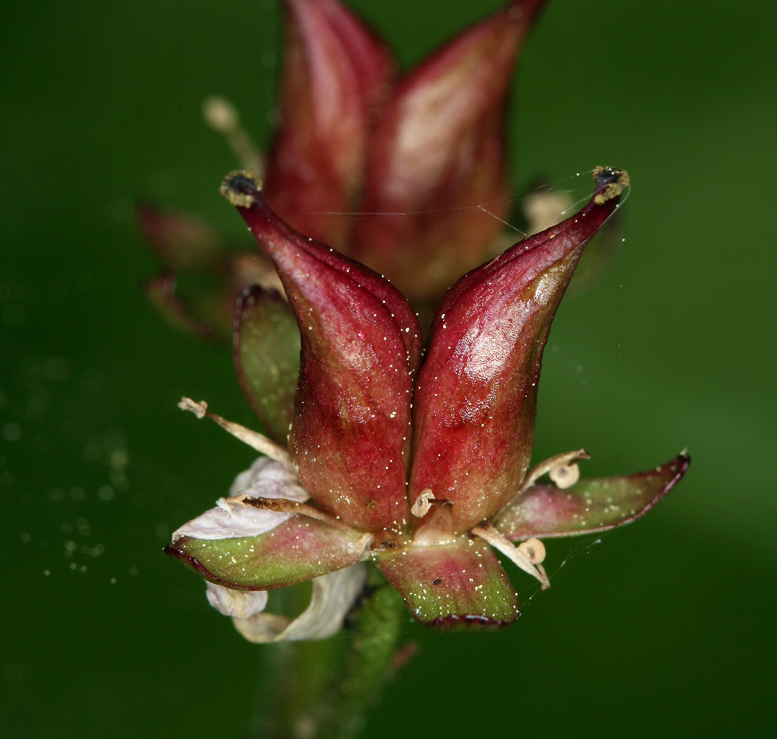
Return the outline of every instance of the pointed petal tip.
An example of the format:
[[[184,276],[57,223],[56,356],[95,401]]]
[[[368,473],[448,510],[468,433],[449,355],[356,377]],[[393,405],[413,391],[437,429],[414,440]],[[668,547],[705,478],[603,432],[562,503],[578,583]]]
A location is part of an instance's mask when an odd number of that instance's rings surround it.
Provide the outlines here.
[[[163,547],[163,552],[186,566],[208,582],[237,591],[248,591],[253,589],[238,584],[229,582],[220,578],[200,563],[198,559],[189,554],[175,543]],[[178,541],[185,543],[186,537]]]
[[[252,170],[237,170],[229,173],[222,182],[220,189],[220,193],[233,205],[237,207],[250,208],[257,199],[261,198],[262,182],[256,172]]]
[[[630,186],[630,181],[628,173],[624,170],[610,167],[597,166],[593,171],[594,180],[596,185],[596,189],[594,197],[594,202],[598,205],[602,205],[611,200],[620,197],[624,189]]]
[[[195,558],[191,556],[176,544],[167,545],[163,548],[163,552],[174,559],[179,561],[207,581],[236,590],[243,590],[245,589],[220,579],[213,574],[206,568]],[[179,541],[186,541],[184,539]]]

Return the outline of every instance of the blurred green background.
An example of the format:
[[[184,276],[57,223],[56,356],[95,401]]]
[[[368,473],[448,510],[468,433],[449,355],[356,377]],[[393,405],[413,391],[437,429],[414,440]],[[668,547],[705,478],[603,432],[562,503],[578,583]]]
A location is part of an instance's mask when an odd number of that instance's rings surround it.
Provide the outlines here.
[[[615,474],[650,468],[689,446],[694,461],[688,476],[666,502],[637,524],[601,538],[553,542],[548,549],[554,589],[540,594],[528,579],[513,572],[525,608],[514,627],[497,635],[439,635],[406,623],[422,651],[389,688],[364,733],[373,739],[418,733],[427,736],[680,736],[764,735],[777,720],[777,550],[775,326],[777,119],[777,4],[770,2],[552,0],[528,44],[516,80],[511,126],[516,192],[536,174],[570,180],[577,192],[590,192],[590,178],[574,176],[599,164],[628,168],[634,187],[625,209],[626,242],[605,282],[562,307],[550,337],[540,395],[536,458],[584,446],[592,453],[586,474]],[[173,335],[147,306],[138,287],[155,269],[132,225],[133,201],[142,196],[201,213],[240,238],[245,228],[217,192],[221,177],[236,165],[224,143],[200,121],[201,100],[217,92],[234,100],[257,139],[264,144],[274,103],[279,48],[278,13],[273,0],[116,2],[35,0],[6,7],[0,38],[0,182],[0,565],[5,586],[0,613],[0,735],[4,737],[245,737],[254,715],[264,649],[247,643],[205,601],[202,583],[160,553],[172,530],[208,506],[252,460],[252,453],[214,426],[196,423],[174,407],[181,394],[205,399],[231,420],[253,424],[226,352]],[[351,2],[386,34],[405,64],[414,63],[461,27],[500,5],[496,0]]]

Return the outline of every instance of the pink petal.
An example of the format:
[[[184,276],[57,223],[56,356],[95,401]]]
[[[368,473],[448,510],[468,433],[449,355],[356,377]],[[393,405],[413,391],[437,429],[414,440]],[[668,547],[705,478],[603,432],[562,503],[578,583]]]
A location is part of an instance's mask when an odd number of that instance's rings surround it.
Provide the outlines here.
[[[346,247],[351,220],[341,213],[352,210],[353,199],[360,185],[364,165],[367,125],[377,106],[388,94],[394,73],[394,62],[387,49],[372,31],[336,0],[286,0],[284,4],[286,37],[281,95],[281,123],[270,152],[266,173],[267,202],[286,220],[302,232],[342,250]]]
[[[237,172],[226,179],[222,191],[237,207],[262,246],[275,263],[299,325],[302,339],[302,361],[289,448],[303,484],[317,503],[364,531],[404,526],[410,515],[406,495],[412,378],[420,360],[421,348],[417,321],[407,301],[389,283],[362,266],[293,231],[267,207],[251,178]]]
[[[260,590],[284,587],[332,572],[359,562],[368,555],[371,536],[353,530],[341,529],[298,514],[262,535],[237,538],[209,539],[197,539],[184,536],[165,548],[166,552],[186,565],[206,580],[234,590]]]
[[[517,0],[498,13],[460,35],[399,82],[371,138],[364,195],[354,235],[353,256],[389,277],[412,300],[439,296],[458,277],[484,260],[493,240],[504,227],[498,218],[506,218],[509,207],[505,142],[505,105],[515,61],[522,41],[545,0]],[[481,204],[497,219],[477,208]]]
[[[455,530],[464,531],[501,509],[518,490],[528,468],[533,442],[537,390],[543,350],[555,312],[583,249],[614,210],[628,178],[621,170],[598,169],[594,197],[582,211],[560,224],[528,238],[506,251],[503,255],[462,278],[444,297],[434,321],[428,354],[417,382],[414,400],[414,460],[410,490],[411,504],[424,489],[430,489],[437,498],[452,500]]]
[[[449,544],[425,545],[408,544],[400,549],[384,551],[378,557],[377,563],[389,581],[402,595],[412,616],[424,625],[450,629],[474,627],[503,627],[513,622],[520,615],[517,596],[498,560],[486,543],[478,539],[460,537]]]

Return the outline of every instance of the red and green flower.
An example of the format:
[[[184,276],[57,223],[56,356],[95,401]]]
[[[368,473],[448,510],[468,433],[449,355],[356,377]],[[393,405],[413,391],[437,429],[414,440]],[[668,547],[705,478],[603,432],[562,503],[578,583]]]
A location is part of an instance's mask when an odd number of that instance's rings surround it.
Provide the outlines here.
[[[264,454],[215,507],[176,531],[167,550],[207,580],[209,600],[254,641],[324,637],[336,631],[363,586],[365,563],[374,563],[403,597],[411,614],[421,623],[440,627],[500,627],[512,623],[520,613],[517,595],[494,550],[548,587],[542,539],[602,531],[631,522],[664,497],[689,467],[686,453],[648,472],[625,477],[578,479],[577,462],[589,456],[581,449],[530,467],[541,361],[552,320],[585,247],[614,213],[629,180],[624,170],[597,167],[591,199],[579,212],[491,257],[508,204],[504,131],[505,99],[520,44],[544,2],[519,0],[464,33],[403,77],[382,42],[336,0],[286,0],[286,60],[282,79],[281,122],[263,172],[238,171],[225,178],[221,192],[238,210],[261,247],[256,258],[224,251],[218,238],[194,221],[145,209],[141,219],[169,269],[149,290],[168,315],[197,333],[217,334],[233,304],[235,360],[242,385],[265,430],[264,436],[211,415],[205,404],[183,399],[184,408],[211,417]],[[311,607],[295,621],[264,612],[268,591],[313,579]],[[174,291],[174,273],[194,269],[218,278],[188,306]],[[416,308],[435,304],[430,327],[419,322]]]

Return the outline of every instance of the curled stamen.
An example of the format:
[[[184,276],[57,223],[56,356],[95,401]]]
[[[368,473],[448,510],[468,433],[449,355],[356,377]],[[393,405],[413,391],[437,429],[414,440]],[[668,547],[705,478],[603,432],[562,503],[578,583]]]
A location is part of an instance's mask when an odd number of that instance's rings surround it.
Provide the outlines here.
[[[531,538],[521,543],[518,547],[519,551],[527,557],[527,558],[532,564],[537,565],[541,564],[544,560],[546,555],[546,550],[544,545],[539,539]]]
[[[569,464],[562,464],[552,468],[549,472],[550,479],[555,483],[558,488],[563,489],[569,488],[579,480],[580,476],[579,466],[575,463]]]
[[[543,590],[550,588],[549,579],[538,560],[536,566],[532,559],[541,555],[544,559],[544,548],[538,540],[528,540],[532,545],[523,549],[516,547],[490,524],[481,524],[471,530],[471,534],[483,539],[494,548],[505,555],[520,568],[540,581]],[[542,546],[542,553],[536,544]],[[529,553],[530,548],[532,553]]]
[[[423,518],[429,511],[435,498],[435,497],[431,489],[427,488],[418,496],[411,509],[412,515],[419,518]]]
[[[529,470],[516,496],[520,495],[530,488],[543,474],[550,473],[551,478],[557,486],[563,489],[572,485],[579,479],[579,471],[574,463],[582,459],[589,459],[590,455],[583,449],[554,456],[542,462]],[[559,468],[568,468],[562,472]],[[563,480],[562,484],[557,480]],[[577,477],[574,476],[577,471]]]
[[[206,416],[214,421],[232,435],[266,456],[282,464],[290,470],[294,469],[287,451],[282,447],[263,435],[249,429],[241,425],[231,422],[209,411],[206,402],[196,402],[184,396],[178,404],[180,409],[194,413],[200,419]]]
[[[518,547],[519,552],[526,556],[530,563],[534,565],[545,580],[548,581],[548,586],[543,581],[543,589],[549,589],[549,584],[548,577],[542,564],[546,555],[545,545],[538,539],[532,538],[521,543]]]

